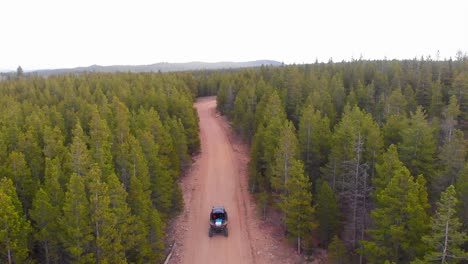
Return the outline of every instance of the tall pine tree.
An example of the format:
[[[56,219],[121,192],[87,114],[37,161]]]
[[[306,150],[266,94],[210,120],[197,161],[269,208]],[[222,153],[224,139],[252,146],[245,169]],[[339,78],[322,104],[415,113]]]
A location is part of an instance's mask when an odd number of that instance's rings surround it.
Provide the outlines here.
[[[278,146],[275,151],[274,164],[273,174],[271,178],[271,184],[273,188],[279,191],[284,191],[285,188],[290,175],[291,168],[293,164],[298,157],[298,144],[293,123],[289,120],[286,125],[281,129],[280,134],[279,142]]]
[[[66,261],[82,263],[91,262],[95,260],[92,252],[91,243],[93,239],[92,230],[90,223],[90,209],[88,200],[85,189],[85,179],[77,174],[75,172],[70,178],[70,180],[67,186],[63,208],[63,217],[60,222],[62,233],[62,237],[61,241],[65,247],[66,253]]]
[[[398,173],[398,169],[404,166],[402,162],[399,159],[397,148],[394,144],[389,146],[388,151],[383,154],[382,163],[376,164],[376,177],[372,178],[372,182],[374,190],[372,195],[376,198],[378,194],[385,189],[392,178],[394,177],[395,173]]]
[[[439,155],[439,159],[441,163],[441,171],[435,175],[434,174],[433,189],[439,193],[445,189],[450,185],[454,185],[456,183],[457,179],[463,172],[465,164],[465,160],[467,152],[466,142],[467,142],[464,138],[464,133],[460,130],[456,129],[452,132],[453,134],[450,140],[447,140],[441,148]]]
[[[416,112],[412,113],[409,122],[409,126],[401,131],[402,142],[398,145],[398,149],[401,159],[405,165],[410,171],[412,175],[418,175],[422,174],[431,184],[434,173],[434,157],[436,149],[436,143],[434,137],[433,128],[430,127],[426,120],[426,115],[421,107],[418,107]]]
[[[24,208],[23,209],[25,213],[31,208],[32,202],[38,183],[37,181],[33,180],[31,172],[29,167],[26,161],[25,156],[22,152],[12,151],[9,156],[9,163],[8,170],[13,183],[18,194],[18,197],[22,204]]]
[[[312,184],[319,177],[320,167],[324,166],[328,158],[331,139],[330,123],[328,117],[322,115],[321,111],[315,110],[313,106],[309,103],[304,109],[301,117],[299,121],[299,126],[298,135],[300,154],[305,166],[305,172],[311,179]]]
[[[312,202],[312,196],[309,179],[304,174],[302,161],[294,160],[291,167],[289,179],[285,187],[285,191],[281,196],[280,207],[285,215],[284,219],[290,238],[297,240],[297,248],[299,255],[302,247],[302,240],[307,236],[311,234],[312,229],[316,227],[317,224],[313,216],[315,209],[311,204]]]
[[[445,192],[442,193],[440,201],[437,204],[437,210],[432,220],[432,230],[431,235],[423,237],[423,241],[429,246],[429,250],[426,253],[424,259],[427,263],[458,263],[462,260],[468,260],[468,252],[464,251],[461,246],[468,241],[468,237],[466,233],[461,230],[461,224],[456,215],[456,207],[458,202],[456,196],[456,192],[454,186],[450,185]]]
[[[421,239],[423,235],[427,234],[429,226],[429,219],[426,211],[428,207],[424,181],[420,180],[415,181],[406,167],[400,165],[399,169],[395,167],[394,175],[388,184],[376,197],[376,207],[371,213],[374,225],[368,230],[371,240],[367,241],[361,241],[364,248],[362,253],[367,257],[370,262],[378,262],[384,260],[393,261],[399,263],[406,263],[415,258],[423,255],[426,249]]]
[[[340,224],[340,211],[336,201],[336,199],[332,189],[326,181],[323,181],[318,191],[316,203],[316,217],[318,221],[318,233],[320,236],[321,244],[328,245],[334,236],[338,235]]]
[[[98,164],[105,178],[113,172],[113,164],[111,151],[112,149],[111,132],[105,119],[101,118],[96,105],[91,117],[90,126],[90,155],[93,161]]]
[[[59,259],[59,253],[58,249],[59,243],[59,239],[58,235],[60,232],[58,219],[61,217],[60,207],[54,206],[48,193],[44,189],[40,188],[35,197],[32,208],[30,212],[30,216],[33,221],[34,225],[37,230],[34,235],[34,239],[40,246],[40,251],[42,256],[41,260],[45,263],[58,263]]]
[[[68,166],[70,171],[79,175],[80,176],[85,176],[91,164],[90,154],[87,145],[88,139],[81,126],[78,121],[75,128],[73,131],[73,140],[69,148],[70,150],[69,162]]]
[[[1,178],[0,183],[0,252],[3,259],[7,261],[8,264],[21,263],[25,261],[28,256],[28,236],[31,231],[30,223],[29,222],[24,215],[21,203],[18,199],[15,188],[12,181],[7,178]]]
[[[257,124],[256,133],[253,140],[251,151],[250,174],[250,189],[255,192],[271,190],[271,179],[274,173],[274,166],[270,166],[274,163],[275,150],[279,143],[280,135],[286,116],[284,108],[276,91],[271,94],[265,94],[262,98],[259,104],[259,111],[256,112],[256,120]]]
[[[90,220],[94,238],[94,255],[96,263],[126,263],[124,249],[121,242],[122,238],[120,232],[117,228],[117,219],[110,205],[110,197],[107,184],[102,181],[102,172],[97,164],[92,166],[87,177],[88,177],[89,200],[90,204]]]

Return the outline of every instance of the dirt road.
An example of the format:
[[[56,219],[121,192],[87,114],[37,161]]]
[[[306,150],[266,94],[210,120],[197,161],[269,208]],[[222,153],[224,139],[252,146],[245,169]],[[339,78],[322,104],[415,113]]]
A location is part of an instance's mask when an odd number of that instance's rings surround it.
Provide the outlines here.
[[[218,115],[216,111],[216,101],[215,97],[200,98],[195,105],[199,115],[200,121],[201,152],[197,157],[190,173],[183,178],[182,187],[184,192],[185,208],[184,213],[176,220],[180,222],[175,226],[174,235],[177,245],[170,263],[193,264],[235,264],[292,263],[295,256],[281,237],[275,238],[272,234],[276,231],[267,228],[268,225],[258,219],[254,202],[247,190],[247,166],[249,153],[243,144],[234,141],[227,122],[224,117]],[[220,233],[210,238],[208,234],[209,226],[209,213],[213,205],[224,205],[229,214],[229,236],[225,237]]]

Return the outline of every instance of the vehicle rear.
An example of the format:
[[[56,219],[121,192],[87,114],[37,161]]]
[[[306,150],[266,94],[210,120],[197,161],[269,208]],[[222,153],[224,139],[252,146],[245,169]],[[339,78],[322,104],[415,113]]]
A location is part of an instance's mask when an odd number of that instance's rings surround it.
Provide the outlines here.
[[[216,206],[218,207],[213,207],[210,216],[210,223],[209,236],[211,237],[216,233],[222,233],[226,236],[228,236],[228,227],[227,229],[228,217],[227,212],[224,208],[223,206]]]

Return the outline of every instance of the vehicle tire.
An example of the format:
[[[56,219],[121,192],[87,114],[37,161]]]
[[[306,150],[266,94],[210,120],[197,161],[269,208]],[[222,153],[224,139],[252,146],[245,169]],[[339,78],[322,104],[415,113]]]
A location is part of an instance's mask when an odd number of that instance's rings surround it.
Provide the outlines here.
[[[228,235],[228,229],[226,226],[224,229],[224,236],[227,237]]]
[[[213,235],[213,231],[210,227],[209,232],[209,237],[212,237]]]

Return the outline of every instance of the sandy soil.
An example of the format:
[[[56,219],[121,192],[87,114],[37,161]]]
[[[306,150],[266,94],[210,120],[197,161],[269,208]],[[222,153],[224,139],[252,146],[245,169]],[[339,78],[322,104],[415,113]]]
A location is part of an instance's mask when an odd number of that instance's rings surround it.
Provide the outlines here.
[[[270,222],[260,220],[253,197],[247,190],[248,177],[247,168],[249,157],[249,149],[237,138],[233,135],[225,118],[216,112],[216,97],[206,97],[198,100],[195,105],[199,115],[200,121],[201,152],[196,158],[190,172],[180,181],[184,192],[185,210],[176,220],[170,235],[175,238],[176,245],[169,264],[207,264],[214,263],[218,264],[241,263],[271,264],[298,263],[300,259],[285,239],[278,227]],[[229,214],[229,237],[224,237],[221,233],[212,237],[208,237],[210,209],[215,205],[224,205]]]

